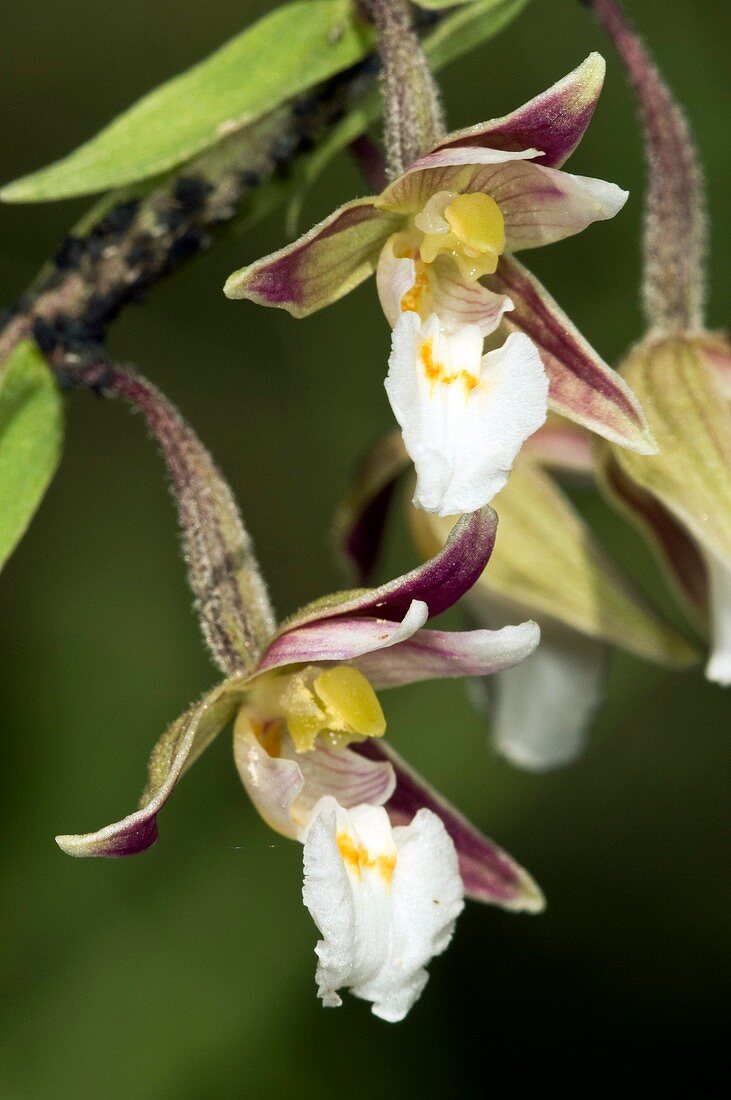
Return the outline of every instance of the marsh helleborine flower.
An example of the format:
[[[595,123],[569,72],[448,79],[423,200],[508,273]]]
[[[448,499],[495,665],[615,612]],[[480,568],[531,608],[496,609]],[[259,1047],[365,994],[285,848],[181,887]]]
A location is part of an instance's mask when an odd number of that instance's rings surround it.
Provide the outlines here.
[[[401,1020],[422,991],[430,958],[446,949],[465,896],[511,909],[534,911],[542,907],[541,894],[526,872],[482,835],[423,781],[381,740],[386,724],[375,690],[440,677],[481,676],[507,668],[527,657],[536,647],[540,631],[530,622],[496,631],[445,632],[423,629],[426,620],[453,605],[482,573],[493,547],[496,517],[488,507],[459,520],[445,548],[427,564],[379,588],[329,596],[303,609],[271,634],[249,672],[229,677],[175,723],[155,747],[149,764],[149,781],[137,812],[92,834],[57,837],[61,849],[74,856],[127,856],[146,850],[157,839],[157,816],[182,775],[224,726],[234,719],[234,756],[241,779],[257,810],[275,831],[304,843],[304,900],[323,936],[317,948],[319,993],[326,1006],[341,1003],[337,990],[344,987],[373,1003],[373,1012],[387,1020]]]
[[[296,242],[230,276],[225,288],[227,295],[285,309],[299,318],[334,302],[376,270],[380,300],[394,333],[386,389],[417,474],[416,505],[442,515],[474,510],[502,489],[521,444],[544,422],[548,400],[560,412],[621,445],[646,453],[654,449],[640,409],[629,388],[596,356],[545,291],[509,254],[558,241],[617,214],[628,196],[613,184],[565,173],[559,168],[579,142],[593,113],[603,81],[604,61],[594,54],[572,74],[507,117],[452,133],[413,163],[379,195],[347,203]],[[484,354],[484,339],[499,330],[511,333],[499,349]]]

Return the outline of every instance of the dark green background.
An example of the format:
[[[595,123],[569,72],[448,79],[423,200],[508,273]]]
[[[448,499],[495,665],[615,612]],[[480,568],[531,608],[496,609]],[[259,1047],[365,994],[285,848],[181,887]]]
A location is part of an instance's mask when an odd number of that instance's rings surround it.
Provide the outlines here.
[[[447,955],[434,964],[427,992],[404,1025],[384,1025],[352,998],[338,1012],[321,1009],[313,985],[315,930],[300,900],[300,850],[261,825],[239,787],[226,736],[201,761],[164,811],[158,847],[130,862],[73,862],[56,850],[53,833],[95,827],[133,808],[148,752],[159,731],[217,677],[198,638],[161,463],[140,422],[117,403],[77,395],[68,400],[68,438],[63,467],[28,535],[0,580],[0,699],[4,753],[0,854],[3,893],[0,1097],[151,1098],[508,1095],[545,1082],[591,1095],[599,1082],[691,1073],[699,1091],[718,1039],[725,956],[723,768],[729,730],[729,698],[694,674],[668,675],[626,657],[614,659],[610,698],[583,760],[543,779],[519,773],[485,751],[485,731],[458,682],[403,689],[385,700],[393,742],[537,876],[549,899],[546,914],[531,918],[470,906]],[[222,298],[220,287],[230,270],[284,241],[280,216],[247,238],[222,243],[124,315],[114,328],[111,345],[163,387],[210,446],[237,492],[280,613],[341,584],[328,549],[328,520],[354,458],[391,420],[382,386],[389,337],[370,284],[306,323]],[[229,0],[27,0],[3,6],[0,124],[5,180],[64,154],[153,85],[195,61],[271,4]],[[572,170],[613,179],[632,191],[620,218],[529,258],[532,265],[598,348],[613,362],[642,331],[636,302],[642,164],[631,99],[612,57],[604,97]],[[706,165],[714,226],[709,322],[722,325],[728,306],[728,6],[725,0],[647,0],[629,4],[691,119]],[[449,70],[443,81],[450,122],[456,127],[504,112],[561,76],[595,47],[609,53],[597,28],[575,0],[536,0],[507,32]],[[0,284],[5,300],[20,292],[85,203],[0,209]],[[650,581],[656,572],[640,543],[590,499],[584,502],[620,558]],[[309,201],[307,221],[361,187],[344,158]],[[390,554],[393,567],[410,562],[404,538]]]

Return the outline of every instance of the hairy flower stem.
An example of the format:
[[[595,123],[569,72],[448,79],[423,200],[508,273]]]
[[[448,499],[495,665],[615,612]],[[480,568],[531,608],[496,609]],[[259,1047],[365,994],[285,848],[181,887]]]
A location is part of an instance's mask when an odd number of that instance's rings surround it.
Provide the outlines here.
[[[407,0],[361,0],[361,6],[376,28],[382,68],[381,87],[384,107],[385,139],[388,175],[392,178],[400,174],[423,153],[447,133],[438,87],[418,37],[413,29],[411,13]]]
[[[52,360],[62,383],[89,388],[105,395],[121,397],[142,414],[149,430],[159,446],[169,474],[183,538],[183,548],[202,631],[217,664],[227,676],[249,673],[275,630],[275,619],[250,541],[229,486],[195,434],[161,392],[134,370],[98,358],[83,360],[55,355]]]
[[[701,169],[688,124],[665,82],[616,0],[585,0],[609,35],[624,65],[636,95],[644,134],[647,175],[644,227],[643,299],[645,315],[651,334],[660,335],[679,331],[690,332],[703,330],[707,239],[706,203]]]

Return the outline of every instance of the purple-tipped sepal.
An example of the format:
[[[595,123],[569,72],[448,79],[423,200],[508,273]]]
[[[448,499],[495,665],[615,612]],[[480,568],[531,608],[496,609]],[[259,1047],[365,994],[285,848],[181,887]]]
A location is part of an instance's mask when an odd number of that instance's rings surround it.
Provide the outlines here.
[[[390,746],[372,740],[354,747],[356,751],[372,760],[388,761],[393,767],[396,777],[396,788],[385,806],[393,825],[409,824],[420,808],[427,808],[440,817],[455,845],[458,856],[460,872],[467,896],[473,900],[496,905],[509,910],[536,913],[544,908],[545,902],[542,892],[529,874],[506,853],[481,833],[457,810],[446,801],[400,758]]]

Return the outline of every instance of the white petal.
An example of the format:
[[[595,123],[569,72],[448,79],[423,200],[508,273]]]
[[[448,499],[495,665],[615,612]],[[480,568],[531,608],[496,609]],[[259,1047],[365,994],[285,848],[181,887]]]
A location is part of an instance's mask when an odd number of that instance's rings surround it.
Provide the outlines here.
[[[603,698],[607,651],[605,645],[569,629],[552,626],[543,630],[538,649],[521,664],[486,681],[476,681],[475,686],[486,691],[493,743],[499,752],[517,766],[536,772],[542,772],[568,763],[580,754],[584,746],[588,728]]]
[[[393,329],[402,311],[402,299],[414,286],[416,278],[416,265],[414,259],[407,257],[397,257],[394,248],[396,234],[386,242],[380,254],[376,274],[377,291],[382,308],[387,319]]]
[[[706,668],[706,678],[723,686],[731,686],[731,567],[713,555],[707,553],[706,557],[710,586],[710,609],[712,629],[712,652]]]
[[[450,257],[440,256],[432,263],[431,294],[431,307],[439,318],[442,327],[449,331],[454,331],[462,325],[476,325],[484,337],[488,336],[497,329],[505,313],[514,309],[513,301],[507,296],[494,293],[477,281],[468,281],[463,278],[456,263]]]
[[[476,325],[484,337],[496,330],[504,314],[514,308],[509,296],[494,293],[476,281],[468,281],[461,276],[458,266],[450,257],[440,256],[430,265],[407,257],[398,257],[394,249],[395,235],[387,242],[381,252],[376,275],[379,298],[389,324],[394,328],[400,315],[407,308],[417,313],[425,322],[432,313],[437,315],[443,330],[452,332],[465,325]],[[418,269],[420,283],[418,292],[414,291]]]
[[[342,1003],[337,991],[346,987],[355,995],[372,1002],[373,1014],[392,1022],[402,1020],[421,993],[427,980],[426,965],[433,956],[445,950],[451,938],[457,917],[463,908],[463,891],[455,848],[440,818],[429,810],[419,810],[410,825],[392,829],[385,809],[364,804],[346,812],[333,798],[324,798],[313,812],[311,825],[305,840],[303,899],[323,937],[316,946],[318,993],[326,1007]]]
[[[512,333],[502,347],[481,358],[482,334],[477,326],[467,325],[454,332],[445,332],[434,315],[423,325],[415,313],[403,313],[395,328],[386,387],[393,411],[402,429],[405,447],[414,463],[417,477],[414,505],[443,516],[473,511],[487,503],[505,485],[513,462],[525,440],[544,423],[547,414],[548,384],[541,359],[533,343],[524,334]]]
[[[289,838],[303,840],[310,823],[313,809],[325,795],[333,795],[343,806],[350,807],[364,802],[379,805],[389,800],[395,785],[395,777],[391,764],[372,761],[348,748],[337,749],[319,745],[309,752],[297,754],[288,734],[283,730],[276,733],[276,755],[270,755],[255,734],[250,716],[243,710],[237,719],[234,732],[234,759],[242,782],[257,811],[270,827]]]

